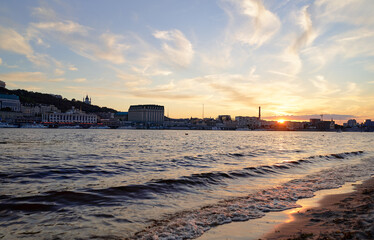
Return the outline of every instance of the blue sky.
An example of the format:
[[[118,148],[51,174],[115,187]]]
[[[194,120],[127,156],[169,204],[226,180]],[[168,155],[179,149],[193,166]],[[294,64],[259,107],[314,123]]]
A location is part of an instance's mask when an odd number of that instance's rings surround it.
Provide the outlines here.
[[[321,114],[340,120],[374,118],[374,17],[372,13],[374,1],[368,0],[307,0],[291,1],[265,0],[173,1],[169,0],[147,1],[33,1],[0,1],[0,80],[5,81],[9,89],[19,88],[48,93],[60,94],[69,99],[81,99],[87,94],[92,97],[93,104],[111,107],[125,112],[130,105],[151,103],[164,105],[171,117],[201,117],[203,103],[205,107],[205,117],[215,117],[219,114],[230,114],[234,116],[257,116],[257,109],[261,104],[264,117],[299,119]]]

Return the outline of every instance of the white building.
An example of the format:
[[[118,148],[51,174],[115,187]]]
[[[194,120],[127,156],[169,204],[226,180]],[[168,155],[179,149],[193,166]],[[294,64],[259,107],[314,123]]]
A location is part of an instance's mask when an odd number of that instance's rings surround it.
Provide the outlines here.
[[[43,122],[62,123],[70,124],[75,123],[82,123],[93,124],[97,123],[97,115],[93,114],[88,114],[78,111],[77,110],[73,108],[73,109],[65,113],[46,113],[42,115],[42,120]]]
[[[5,88],[6,87],[6,83],[5,82],[0,80],[0,88]]]

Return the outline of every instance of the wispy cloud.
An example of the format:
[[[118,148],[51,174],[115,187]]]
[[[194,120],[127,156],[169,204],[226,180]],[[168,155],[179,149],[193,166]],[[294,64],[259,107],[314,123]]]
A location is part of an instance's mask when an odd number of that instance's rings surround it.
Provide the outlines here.
[[[372,12],[374,6],[374,2],[370,0],[347,0],[343,1],[337,0],[315,0],[316,12],[318,13],[317,17],[322,23],[322,20],[325,24],[338,23],[347,23],[351,24],[360,25],[374,24],[374,20]]]
[[[37,29],[42,30],[58,32],[66,34],[71,34],[78,33],[81,35],[86,35],[90,29],[75,22],[68,20],[64,20],[66,21],[54,22],[46,22],[32,23],[31,26]]]
[[[10,72],[12,73],[8,73],[0,74],[0,79],[10,82],[41,82],[48,81],[48,79],[46,75],[44,73],[40,72]]]
[[[54,41],[59,41],[67,45],[73,51],[85,57],[95,60],[105,60],[115,64],[120,64],[125,62],[124,52],[129,46],[123,42],[123,36],[110,33],[101,33],[98,38],[91,28],[69,20],[62,20],[58,22],[45,22],[33,23],[29,26],[33,29],[33,32],[37,32],[40,34],[45,34]]]
[[[193,47],[191,43],[180,30],[174,29],[175,30],[163,31],[155,31],[153,34],[154,37],[162,41],[162,48],[167,58],[173,63],[179,66],[183,67],[187,67],[191,62],[193,58],[194,54]]]
[[[260,46],[272,38],[275,33],[277,33],[281,26],[281,23],[279,19],[276,15],[266,8],[261,0],[242,0],[238,1],[230,0],[230,7],[225,7],[226,12],[228,12],[231,19],[227,32],[236,40],[242,43],[256,46]]]
[[[13,29],[0,26],[0,48],[6,51],[14,52],[15,53],[24,55],[29,58],[33,56],[34,53],[32,48],[23,36],[17,32]]]
[[[144,76],[126,73],[121,71],[120,70],[117,74],[117,77],[122,80],[123,80],[125,86],[131,89],[141,86],[145,86],[149,85],[152,81]]]
[[[309,45],[314,41],[317,36],[317,34],[313,26],[311,16],[309,12],[308,13],[309,6],[304,6],[298,14],[298,23],[302,30],[302,34],[298,35],[291,45],[287,48],[282,57],[283,61],[284,61],[290,65],[286,67],[286,74],[293,75],[297,75],[301,71],[302,67],[302,62],[300,58],[300,51],[305,47]]]
[[[68,68],[70,71],[76,71],[79,69],[73,65],[69,65]]]
[[[60,76],[65,74],[65,71],[64,71],[60,69],[55,69],[54,73],[56,76]]]
[[[311,80],[315,88],[319,90],[315,94],[316,96],[321,97],[329,96],[333,94],[335,94],[341,91],[336,85],[334,85],[325,79],[325,77],[321,75],[319,75],[314,78],[314,79]]]
[[[313,26],[310,13],[308,12],[309,6],[306,6],[301,9],[301,13],[299,18],[299,23],[303,30],[302,34],[297,38],[291,46],[290,45],[289,51],[296,54],[300,51],[300,49],[312,43],[317,36],[316,32]]]
[[[75,82],[82,83],[87,81],[87,79],[85,78],[77,78],[73,80]]]

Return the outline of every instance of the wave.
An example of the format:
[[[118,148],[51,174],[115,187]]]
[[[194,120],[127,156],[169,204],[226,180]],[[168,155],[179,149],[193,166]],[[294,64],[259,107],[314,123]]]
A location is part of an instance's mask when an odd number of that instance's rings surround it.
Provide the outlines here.
[[[50,209],[51,211],[65,206],[86,205],[106,205],[108,206],[117,204],[122,201],[140,199],[155,199],[162,195],[172,194],[178,192],[194,192],[198,189],[206,188],[210,188],[214,185],[225,185],[227,180],[233,180],[243,178],[262,178],[285,173],[295,168],[300,168],[321,161],[329,161],[333,159],[339,160],[348,158],[352,156],[363,154],[363,151],[357,151],[321,156],[315,156],[295,161],[286,161],[270,165],[266,165],[254,167],[247,167],[242,169],[227,171],[226,172],[220,171],[201,173],[184,176],[174,179],[155,179],[145,183],[120,186],[98,189],[87,189],[80,191],[51,191],[36,195],[20,197],[4,196],[0,196],[3,203],[11,209],[18,210],[23,210],[27,208],[28,204],[51,203],[55,205],[46,207],[40,206],[41,211]],[[76,174],[91,174],[98,170],[91,167],[84,169],[79,169],[67,168],[55,170],[50,168],[49,166],[45,166],[45,172],[30,172],[25,175],[30,178],[43,178],[50,174],[56,174],[60,177],[67,173],[73,176]],[[0,173],[1,181],[9,181],[13,178],[20,177],[16,174],[6,173]],[[30,205],[30,209],[38,209],[37,206]],[[17,205],[8,205],[13,203]],[[24,208],[19,206],[27,206]]]
[[[0,210],[26,211],[53,211],[60,210],[67,206],[72,206],[93,205],[108,206],[112,205],[112,200],[108,197],[102,196],[95,194],[91,193],[68,191],[51,191],[38,195],[29,196],[21,197],[14,197],[7,195],[1,195],[0,199],[3,200],[0,204]]]
[[[0,172],[0,183],[5,183],[14,181],[16,179],[41,179],[50,178],[59,180],[60,179],[66,179],[70,178],[73,179],[78,178],[83,175],[92,175],[101,176],[106,175],[106,176],[110,175],[114,175],[120,172],[130,172],[135,171],[133,168],[125,166],[115,166],[115,169],[111,170],[105,170],[99,167],[95,166],[89,166],[77,167],[79,168],[73,166],[69,167],[61,167],[57,168],[53,166],[44,166],[32,169],[26,170],[28,171],[16,172]]]
[[[294,168],[299,168],[304,165],[326,161],[333,159],[345,159],[354,156],[363,154],[363,151],[356,151],[354,152],[348,152],[336,154],[332,154],[323,156],[313,156],[306,159],[302,159],[295,161],[286,161],[272,165],[266,165],[255,167],[249,167],[237,170],[233,170],[225,172],[219,171],[194,174],[188,176],[184,176],[174,179],[155,179],[149,182],[142,184],[130,185],[94,190],[92,191],[109,196],[114,195],[126,198],[145,199],[151,199],[155,197],[159,194],[170,194],[174,192],[178,192],[194,190],[198,187],[203,188],[207,188],[213,185],[225,185],[225,180],[254,177],[267,177],[273,175],[286,173],[288,171]]]
[[[205,206],[198,209],[188,210],[169,215],[161,219],[155,220],[143,230],[134,234],[128,239],[190,239],[198,237],[211,228],[215,226],[237,221],[244,221],[264,216],[266,212],[275,211],[281,211],[292,208],[299,207],[296,203],[297,199],[313,197],[315,191],[326,189],[338,188],[346,182],[351,182],[365,179],[373,173],[374,169],[374,159],[367,159],[360,164],[341,166],[336,168],[324,170],[318,173],[306,176],[305,178],[292,180],[282,185],[250,194],[244,197],[239,197],[221,201],[215,204]],[[336,156],[329,156],[334,158]]]

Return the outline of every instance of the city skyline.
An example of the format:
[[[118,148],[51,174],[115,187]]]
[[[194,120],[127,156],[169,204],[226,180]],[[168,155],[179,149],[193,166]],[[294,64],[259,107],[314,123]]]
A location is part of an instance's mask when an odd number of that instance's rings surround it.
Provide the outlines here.
[[[248,0],[238,1],[188,1],[184,2],[166,1],[114,1],[110,4],[99,1],[82,2],[76,1],[22,1],[1,3],[0,46],[0,80],[5,81],[9,89],[19,88],[28,90],[62,95],[67,98],[81,99],[88,94],[95,105],[110,107],[120,111],[126,111],[130,105],[151,103],[163,105],[172,118],[201,117],[203,110],[206,117],[228,114],[235,116],[256,116],[258,105],[263,107],[262,115],[265,119],[306,120],[322,114],[337,121],[374,119],[374,61],[374,16],[370,13],[374,6],[373,1],[291,1],[281,2],[273,0],[265,1]]]

